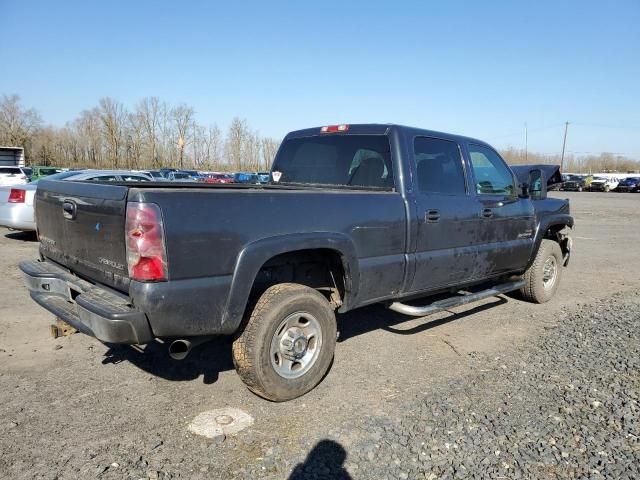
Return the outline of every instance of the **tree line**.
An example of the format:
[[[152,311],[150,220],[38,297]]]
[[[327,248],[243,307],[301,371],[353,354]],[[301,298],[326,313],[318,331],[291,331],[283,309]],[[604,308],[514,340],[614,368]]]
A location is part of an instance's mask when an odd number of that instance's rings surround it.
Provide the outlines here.
[[[240,171],[258,171],[269,170],[280,143],[277,139],[263,137],[250,128],[246,120],[235,117],[224,134],[217,125],[203,126],[196,121],[194,108],[185,104],[172,106],[156,97],[144,98],[129,111],[122,103],[108,97],[101,99],[95,107],[82,111],[78,117],[63,127],[45,125],[38,111],[24,107],[18,95],[1,95],[0,100],[0,145],[24,147],[28,165],[51,165],[73,168],[98,168],[153,169],[164,167],[205,170]],[[563,172],[625,172],[640,171],[640,162],[620,155],[603,153],[589,156],[565,155]],[[513,148],[499,151],[510,164],[561,164],[560,155],[544,155]]]
[[[605,152],[597,155],[590,155],[578,156],[571,154],[565,155],[562,172],[583,173],[606,173],[604,172],[635,173],[640,172],[640,161],[634,160],[624,156]],[[521,164],[546,164],[561,165],[561,154],[549,155],[545,155],[514,148],[508,148],[500,152],[507,162],[514,165]]]
[[[234,117],[225,133],[216,125],[204,126],[196,121],[193,107],[183,104],[172,106],[156,97],[144,98],[129,111],[122,103],[108,97],[102,98],[96,107],[82,111],[78,117],[63,127],[46,126],[37,110],[25,108],[17,95],[3,95],[0,99],[0,145],[24,147],[27,164],[76,168],[153,169],[164,167],[205,170],[258,171],[269,170],[280,142],[274,138],[263,137],[250,128],[246,120]]]

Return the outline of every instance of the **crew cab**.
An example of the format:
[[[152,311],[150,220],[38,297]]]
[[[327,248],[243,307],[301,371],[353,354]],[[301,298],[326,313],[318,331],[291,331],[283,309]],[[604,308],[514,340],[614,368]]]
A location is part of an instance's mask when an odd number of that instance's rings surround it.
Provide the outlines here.
[[[293,399],[313,389],[327,372],[334,355],[337,334],[336,315],[376,302],[405,315],[421,316],[517,289],[524,299],[540,303],[548,301],[556,291],[571,251],[569,232],[574,223],[567,200],[547,198],[545,172],[537,168],[525,169],[525,181],[521,183],[492,146],[472,138],[396,125],[362,124],[318,127],[288,133],[280,147],[267,184],[224,184],[159,182],[106,184],[41,180],[35,198],[41,258],[20,265],[33,300],[81,331],[109,343],[146,344],[162,338],[174,358],[184,358],[192,346],[216,335],[233,335],[233,359],[237,371],[252,392],[275,401]]]

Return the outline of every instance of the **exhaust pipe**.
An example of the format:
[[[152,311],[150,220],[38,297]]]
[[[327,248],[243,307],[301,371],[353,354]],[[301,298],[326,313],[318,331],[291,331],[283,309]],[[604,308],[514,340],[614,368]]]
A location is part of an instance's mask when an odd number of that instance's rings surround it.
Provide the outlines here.
[[[194,347],[211,340],[212,337],[208,336],[203,336],[201,337],[196,337],[189,339],[179,339],[175,340],[169,345],[168,352],[170,357],[175,360],[182,360],[186,358]]]

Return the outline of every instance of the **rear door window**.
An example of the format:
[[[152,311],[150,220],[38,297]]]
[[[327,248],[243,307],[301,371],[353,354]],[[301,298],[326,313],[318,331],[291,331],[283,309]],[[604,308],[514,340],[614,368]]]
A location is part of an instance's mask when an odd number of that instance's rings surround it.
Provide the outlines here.
[[[469,154],[476,182],[476,192],[481,195],[498,195],[513,196],[515,192],[514,178],[511,172],[502,159],[496,152],[489,148],[481,145],[469,144]]]
[[[429,194],[466,195],[465,178],[460,150],[458,144],[452,141],[428,137],[416,137],[414,141],[414,156],[416,164],[418,189],[421,193]]]
[[[284,142],[275,160],[273,170],[280,173],[279,183],[340,186],[347,187],[365,187],[376,189],[389,190],[393,189],[393,173],[388,136],[383,135],[323,135],[298,138],[291,138]]]

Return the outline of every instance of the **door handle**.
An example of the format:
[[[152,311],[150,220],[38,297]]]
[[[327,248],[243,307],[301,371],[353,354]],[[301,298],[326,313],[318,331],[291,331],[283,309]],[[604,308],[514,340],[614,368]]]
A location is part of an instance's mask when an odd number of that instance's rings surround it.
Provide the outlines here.
[[[63,215],[64,218],[71,220],[75,219],[77,210],[77,208],[74,202],[68,201],[64,201],[62,205]]]
[[[425,218],[426,216],[426,221],[431,223],[436,222],[438,222],[440,218],[440,214],[439,210],[434,209],[432,210],[428,210],[426,213]]]
[[[490,208],[483,208],[481,213],[482,217],[486,218],[490,218],[493,217],[493,210]]]

